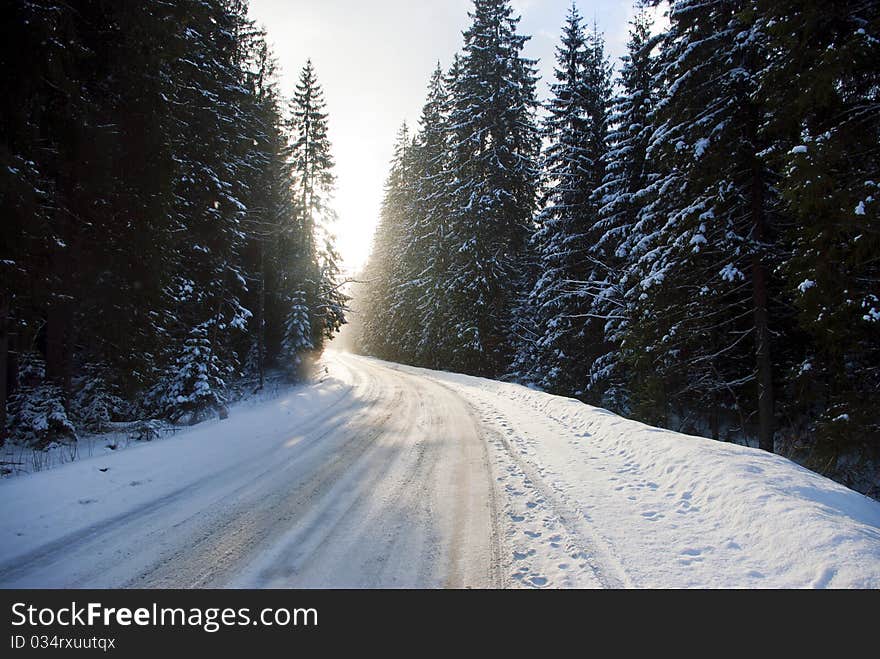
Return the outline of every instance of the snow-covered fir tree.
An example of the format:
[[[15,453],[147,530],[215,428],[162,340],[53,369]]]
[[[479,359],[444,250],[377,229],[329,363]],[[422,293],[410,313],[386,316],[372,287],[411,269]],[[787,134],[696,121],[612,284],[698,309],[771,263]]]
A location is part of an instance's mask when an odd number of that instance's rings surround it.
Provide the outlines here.
[[[330,229],[336,217],[331,205],[335,183],[334,164],[328,132],[328,116],[322,88],[317,79],[312,63],[308,61],[302,71],[290,107],[289,126],[292,138],[289,156],[295,184],[294,193],[298,223],[288,278],[300,283],[305,303],[310,311],[310,330],[309,343],[314,347],[318,347],[339,328],[343,321],[342,308],[344,301],[339,290],[337,258]],[[296,327],[299,310],[290,308],[285,328]],[[285,345],[293,345],[297,342],[286,336]]]
[[[394,329],[403,321],[407,321],[400,314],[403,301],[400,294],[407,283],[403,276],[403,266],[401,256],[405,249],[412,205],[413,171],[411,165],[412,139],[409,128],[404,121],[397,135],[389,174],[387,178],[379,220],[370,257],[364,271],[365,278],[364,307],[366,315],[362,324],[360,342],[362,349],[369,353],[386,359],[406,361],[408,356],[400,349],[404,340]]]
[[[533,318],[535,337],[525,337],[514,369],[547,390],[570,395],[584,395],[592,358],[603,341],[601,326],[592,317],[593,300],[609,280],[607,268],[597,246],[598,205],[594,194],[602,180],[605,163],[611,90],[609,65],[604,52],[604,43],[596,28],[587,36],[575,5],[570,9],[556,55],[555,83],[551,85],[552,98],[547,104],[547,117],[544,124],[545,150],[543,160],[543,209],[538,218],[539,228],[533,240],[538,256],[538,277],[526,306]]]
[[[772,451],[775,431],[774,380],[771,344],[773,332],[782,330],[770,308],[776,285],[771,277],[777,255],[775,228],[778,204],[765,154],[768,147],[760,131],[765,111],[755,99],[759,73],[766,54],[765,40],[748,2],[682,0],[670,6],[670,27],[663,40],[658,86],[666,90],[652,115],[654,130],[647,153],[657,176],[639,196],[645,199],[638,218],[645,236],[638,248],[638,285],[630,290],[634,311],[625,339],[638,390],[636,408],[650,420],[668,423],[672,413],[686,429],[703,430],[704,410],[710,410],[708,431],[718,438],[724,426],[759,435],[760,446]]]
[[[316,312],[321,345],[333,338],[343,325],[347,323],[346,314],[350,297],[344,290],[346,283],[341,270],[341,256],[336,250],[334,234],[325,229],[318,253],[319,269],[319,305]]]
[[[450,211],[448,192],[451,188],[449,163],[450,155],[450,130],[448,120],[450,99],[443,70],[438,63],[429,83],[426,103],[423,108],[413,149],[414,175],[416,179],[413,202],[413,234],[417,239],[412,253],[418,257],[419,266],[415,286],[417,316],[420,324],[414,356],[419,364],[432,367],[448,364],[454,341],[446,329],[451,325],[448,306],[440,303],[445,297],[452,274],[449,265],[456,248],[451,235],[449,219]]]
[[[314,349],[312,338],[311,313],[306,301],[305,292],[299,291],[292,294],[287,303],[287,311],[282,338],[282,366],[291,374],[298,375],[302,364],[302,359],[304,354]]]
[[[395,149],[395,159],[383,214],[394,229],[382,235],[389,243],[381,247],[386,251],[387,302],[390,306],[383,326],[398,359],[418,365],[440,365],[454,343],[448,335],[449,309],[443,302],[452,272],[448,266],[452,249],[448,224],[449,206],[447,202],[449,186],[448,172],[449,132],[446,118],[448,103],[443,72],[438,63],[429,83],[427,99],[422,111],[418,132],[411,140],[407,129],[402,131]]]
[[[257,377],[259,386],[263,385],[266,369],[278,358],[280,330],[279,307],[279,268],[285,238],[293,224],[294,212],[290,187],[291,177],[286,157],[286,135],[283,129],[280,94],[276,77],[277,65],[262,32],[253,29],[245,52],[243,85],[249,92],[252,108],[247,114],[253,141],[244,166],[239,171],[239,176],[246,185],[241,200],[248,209],[243,224],[246,240],[242,253],[248,290],[243,297],[243,304],[255,314],[240,342],[239,353],[243,356],[241,371],[247,377]]]
[[[831,471],[855,486],[865,472],[880,463],[880,422],[874,401],[880,399],[880,225],[880,91],[877,68],[880,61],[880,2],[843,2],[832,5],[815,0],[758,1],[770,45],[759,96],[768,106],[766,132],[777,140],[770,156],[780,174],[777,185],[783,198],[787,217],[783,234],[787,247],[781,273],[785,278],[786,296],[797,310],[798,326],[807,339],[798,341],[790,369],[786,374],[786,415],[798,424],[785,433],[785,445],[813,468]]]
[[[514,309],[527,279],[528,247],[535,204],[539,135],[535,122],[535,63],[521,54],[528,37],[517,33],[518,18],[507,0],[475,0],[471,26],[466,30],[457,74],[451,84],[452,106],[450,119],[454,149],[451,178],[449,228],[457,248],[449,265],[452,275],[445,299],[436,302],[449,306],[454,342],[451,358],[459,370],[484,375],[500,374],[507,369],[513,356]]]
[[[215,328],[207,323],[193,329],[187,338],[180,354],[173,365],[171,377],[154,392],[155,403],[168,418],[175,422],[196,423],[225,405],[227,379],[232,372],[232,368],[215,350],[216,340],[212,341],[210,335]]]
[[[637,282],[632,281],[632,255],[642,236],[637,222],[640,203],[639,193],[649,185],[651,171],[647,150],[652,127],[650,116],[657,98],[655,63],[652,51],[658,39],[651,34],[652,21],[648,12],[642,11],[632,20],[626,55],[622,57],[618,82],[619,92],[614,98],[611,114],[612,129],[608,136],[609,148],[605,156],[605,179],[593,195],[599,201],[596,248],[602,255],[609,276],[593,295],[591,309],[595,320],[603,323],[605,352],[595,357],[590,366],[588,389],[591,398],[616,411],[627,412],[629,408],[628,375],[622,355],[622,338],[625,334],[629,315],[625,297],[626,290]]]
[[[165,290],[168,311],[163,319],[164,329],[174,340],[166,346],[166,365],[159,388],[169,392],[161,397],[163,413],[172,418],[198,419],[205,410],[223,405],[227,376],[239,366],[235,343],[236,333],[244,330],[252,313],[240,303],[247,287],[241,260],[246,209],[240,198],[245,191],[238,174],[254,141],[242,119],[248,100],[242,82],[239,45],[234,37],[243,19],[218,5],[192,3],[186,10],[220,29],[205,31],[188,30],[180,33],[180,47],[193,55],[180,61],[180,79],[171,82],[167,93],[181,126],[199,125],[198,140],[188,131],[174,132],[172,146],[178,167],[173,208],[175,245],[171,254],[174,274]]]

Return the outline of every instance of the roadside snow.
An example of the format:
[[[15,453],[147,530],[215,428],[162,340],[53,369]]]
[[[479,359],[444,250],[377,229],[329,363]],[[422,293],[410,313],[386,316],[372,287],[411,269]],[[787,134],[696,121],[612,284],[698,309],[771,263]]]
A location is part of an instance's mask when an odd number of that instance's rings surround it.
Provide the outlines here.
[[[659,587],[880,588],[880,503],[803,468],[789,460],[759,450],[658,429],[619,417],[605,410],[519,386],[466,376],[402,367],[450,386],[480,411],[483,422],[492,430],[494,454],[502,488],[513,494],[508,509],[515,562],[523,562],[523,575],[539,575],[539,585],[568,585],[572,568],[590,566],[614,586]],[[577,550],[578,543],[591,545],[585,553]]]
[[[95,457],[106,458],[121,451],[154,442],[158,442],[182,436],[202,427],[202,423],[214,423],[217,419],[209,419],[192,426],[175,425],[161,420],[147,420],[111,423],[107,432],[78,434],[77,440],[72,442],[54,442],[44,449],[34,449],[24,445],[10,442],[0,447],[0,480],[53,469],[72,462]],[[276,399],[293,386],[284,382],[282,378],[269,376],[262,391],[251,393],[257,382],[249,382],[247,386],[231,392],[233,400],[229,407],[241,410]],[[147,425],[152,429],[153,439],[137,439]]]

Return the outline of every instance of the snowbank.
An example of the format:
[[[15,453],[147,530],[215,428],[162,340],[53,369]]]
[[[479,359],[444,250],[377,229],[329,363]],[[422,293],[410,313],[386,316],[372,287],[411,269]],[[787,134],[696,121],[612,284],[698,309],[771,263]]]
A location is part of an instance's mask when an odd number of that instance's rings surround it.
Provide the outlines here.
[[[497,434],[497,464],[502,471],[511,459],[521,464],[527,476],[522,482],[559,509],[570,512],[569,526],[585,525],[595,534],[603,570],[617,569],[620,585],[643,587],[813,587],[880,588],[880,503],[780,457],[755,449],[654,428],[575,401],[514,385],[461,375],[407,368],[450,386],[468,399]],[[523,534],[521,552],[537,551],[555,536],[545,537],[538,518],[530,531]],[[549,556],[543,574],[555,572]]]

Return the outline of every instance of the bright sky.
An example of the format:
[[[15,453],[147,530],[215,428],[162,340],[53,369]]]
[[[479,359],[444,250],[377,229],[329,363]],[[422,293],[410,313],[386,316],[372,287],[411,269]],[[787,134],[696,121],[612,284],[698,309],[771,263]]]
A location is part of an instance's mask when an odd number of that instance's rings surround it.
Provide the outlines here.
[[[394,139],[402,121],[416,127],[429,77],[439,59],[445,70],[462,44],[461,33],[467,28],[472,0],[250,0],[250,15],[266,29],[281,70],[282,92],[291,96],[301,68],[310,57],[326,96],[337,179],[335,205],[339,218],[336,228],[337,246],[348,272],[355,272],[367,259],[378,216]],[[554,51],[571,0],[512,0],[521,17],[520,32],[533,37],[526,47],[525,55],[539,60],[542,82],[538,89],[545,98],[554,63]],[[628,34],[628,20],[634,13],[631,0],[577,0],[577,5],[587,21],[595,19],[605,36],[609,53],[615,60],[624,53]]]

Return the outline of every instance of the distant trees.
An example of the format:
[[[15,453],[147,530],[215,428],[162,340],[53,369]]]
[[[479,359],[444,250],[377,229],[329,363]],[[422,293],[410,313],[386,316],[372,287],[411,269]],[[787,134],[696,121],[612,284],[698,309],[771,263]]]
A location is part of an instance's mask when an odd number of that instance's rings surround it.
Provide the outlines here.
[[[181,1],[173,3],[13,2],[2,22],[4,68],[0,130],[0,185],[4,216],[0,254],[0,411],[0,433],[40,445],[118,420],[160,415],[176,420],[195,420],[224,404],[230,384],[246,375],[258,376],[266,366],[282,366],[320,344],[341,322],[335,267],[321,231],[306,232],[302,202],[289,192],[299,181],[274,75],[275,65],[262,34],[247,17],[245,3],[234,0]],[[310,335],[296,352],[281,354],[290,315],[301,314],[298,291],[311,291],[305,300]],[[314,255],[311,271],[301,263]]]
[[[513,357],[512,331],[520,292],[528,278],[528,244],[535,205],[539,136],[534,118],[536,77],[533,62],[520,55],[527,38],[516,33],[518,20],[506,0],[476,0],[471,16],[473,23],[464,35],[464,47],[449,75],[445,92],[440,74],[435,73],[415,148],[399,143],[376,244],[376,252],[368,270],[392,272],[389,307],[434,336],[438,336],[437,299],[423,297],[423,292],[443,290],[443,333],[455,337],[444,345],[443,358],[469,372],[491,375],[503,369]],[[399,352],[401,357],[419,362],[437,358],[432,346],[419,340],[420,329],[396,334],[386,323],[367,322],[365,344],[375,346],[382,340],[377,333],[387,332],[392,345],[406,349],[377,351],[385,356]],[[386,278],[375,286],[388,289]]]
[[[574,5],[567,17],[540,134],[533,119],[535,79],[532,64],[519,55],[523,42],[507,2],[476,0],[464,46],[445,77],[435,71],[416,140],[399,144],[370,267],[361,349],[388,359],[494,377],[506,376],[620,411],[650,422],[783,452],[864,491],[873,487],[880,454],[880,417],[870,404],[880,393],[880,318],[877,196],[880,167],[877,72],[880,3],[842,2],[833,7],[810,0],[675,0],[668,9],[669,28],[655,35],[645,12],[635,17],[615,89],[598,29],[586,30]],[[538,159],[538,135],[545,145]]]
[[[395,144],[391,166],[387,181],[371,257],[364,269],[365,278],[369,282],[363,305],[367,314],[363,321],[361,342],[363,347],[372,354],[391,360],[403,360],[407,356],[401,345],[402,340],[412,340],[401,325],[409,321],[401,311],[412,303],[413,281],[403,278],[404,256],[407,252],[407,232],[412,204],[413,171],[412,164],[412,139],[408,126],[404,123],[399,130]]]

